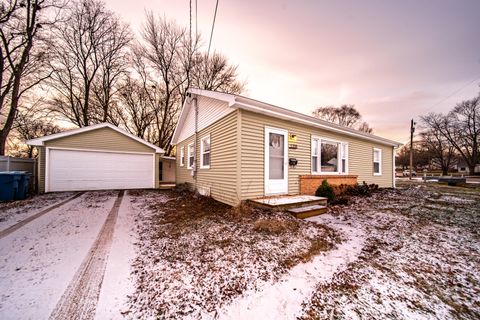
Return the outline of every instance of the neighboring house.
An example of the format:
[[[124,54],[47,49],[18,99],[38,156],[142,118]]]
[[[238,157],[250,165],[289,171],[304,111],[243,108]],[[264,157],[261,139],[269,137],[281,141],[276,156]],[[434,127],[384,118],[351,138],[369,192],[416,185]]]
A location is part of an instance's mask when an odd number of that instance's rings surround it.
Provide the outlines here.
[[[467,163],[462,159],[460,159],[457,164],[457,169],[459,173],[467,174],[468,176],[469,172],[469,168]],[[480,163],[475,165],[474,173],[480,173]]]
[[[168,173],[166,168],[172,159],[167,157],[163,159],[164,150],[110,124],[102,123],[47,136],[27,141],[27,144],[35,146],[39,149],[38,168],[38,188],[40,192],[95,190],[118,189],[159,188],[161,175],[168,176],[168,180],[175,180],[172,176],[172,168]]]
[[[197,89],[190,89],[173,136],[172,144],[176,146],[177,164],[176,170],[177,184],[186,183],[203,194],[209,195],[218,200],[231,205],[237,204],[242,200],[277,195],[313,194],[324,178],[333,184],[365,182],[377,184],[382,187],[394,187],[394,150],[400,143],[317,119],[306,115],[240,96]]]

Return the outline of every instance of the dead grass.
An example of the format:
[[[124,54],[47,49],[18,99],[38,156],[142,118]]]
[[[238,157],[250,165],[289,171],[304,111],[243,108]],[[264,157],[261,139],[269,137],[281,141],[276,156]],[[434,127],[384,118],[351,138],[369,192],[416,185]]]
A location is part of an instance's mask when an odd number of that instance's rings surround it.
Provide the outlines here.
[[[299,228],[298,221],[292,220],[288,220],[288,221],[269,218],[263,218],[254,222],[253,229],[254,231],[277,235],[287,232],[296,232]]]
[[[418,184],[408,183],[395,190],[383,190],[367,198],[352,197],[350,206],[332,207],[328,210],[341,221],[354,225],[367,231],[368,237],[357,261],[350,263],[345,271],[337,273],[330,282],[317,285],[314,295],[304,305],[304,313],[298,319],[410,319],[414,318],[437,319],[480,319],[480,304],[478,298],[480,283],[480,277],[477,270],[480,263],[480,192],[460,187],[451,187],[433,184]]]
[[[261,210],[245,204],[232,208],[207,197],[199,196],[189,192],[145,191],[131,194],[132,202],[139,213],[137,220],[137,231],[139,235],[137,246],[138,255],[133,264],[135,272],[136,292],[131,299],[132,314],[139,318],[160,318],[165,319],[214,317],[215,311],[247,290],[255,289],[260,284],[266,281],[274,281],[295,265],[309,259],[322,251],[329,250],[338,239],[332,230],[311,222],[297,219],[286,213]]]

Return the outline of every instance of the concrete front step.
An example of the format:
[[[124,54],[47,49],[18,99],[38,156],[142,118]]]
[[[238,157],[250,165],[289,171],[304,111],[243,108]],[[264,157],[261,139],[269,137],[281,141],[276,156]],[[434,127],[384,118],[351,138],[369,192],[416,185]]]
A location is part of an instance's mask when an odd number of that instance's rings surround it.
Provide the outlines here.
[[[293,208],[288,210],[288,212],[294,215],[298,218],[302,219],[322,214],[326,212],[327,210],[327,206],[325,205],[312,205],[310,206]]]
[[[257,199],[252,199],[251,201],[255,206],[263,208],[270,209],[285,211],[296,208],[312,206],[317,205],[327,205],[327,198],[307,195],[298,195],[294,196],[286,196],[268,197]]]

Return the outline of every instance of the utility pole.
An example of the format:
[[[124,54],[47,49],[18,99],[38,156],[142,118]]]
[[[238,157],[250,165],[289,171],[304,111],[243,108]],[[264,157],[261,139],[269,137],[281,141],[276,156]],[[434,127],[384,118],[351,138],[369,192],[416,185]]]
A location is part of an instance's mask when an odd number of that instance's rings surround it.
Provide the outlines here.
[[[409,177],[410,181],[412,179],[413,163],[413,137],[415,130],[415,126],[416,124],[412,118],[411,121],[411,125],[410,132],[411,130],[410,139],[410,166]]]

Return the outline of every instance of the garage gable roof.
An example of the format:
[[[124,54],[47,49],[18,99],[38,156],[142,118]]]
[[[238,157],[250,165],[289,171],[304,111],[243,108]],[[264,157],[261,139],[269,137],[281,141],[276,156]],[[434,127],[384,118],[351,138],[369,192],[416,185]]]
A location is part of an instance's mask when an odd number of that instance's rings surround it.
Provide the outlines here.
[[[163,149],[148,142],[109,123],[101,123],[99,124],[93,125],[71,130],[34,139],[28,140],[25,142],[29,145],[36,146],[42,146],[48,141],[56,139],[70,136],[102,128],[109,128],[127,137],[145,145],[155,150],[156,153],[164,154],[165,152]]]

